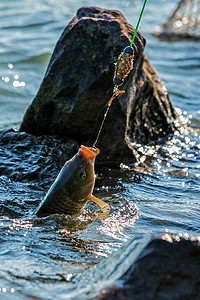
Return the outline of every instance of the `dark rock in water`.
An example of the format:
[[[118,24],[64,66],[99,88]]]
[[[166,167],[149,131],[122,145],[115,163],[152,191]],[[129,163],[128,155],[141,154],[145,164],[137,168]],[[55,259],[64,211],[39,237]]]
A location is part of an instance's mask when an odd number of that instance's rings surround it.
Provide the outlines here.
[[[191,299],[200,299],[200,238],[189,238],[185,236],[165,234],[160,238],[152,239],[143,249],[136,260],[121,277],[108,287],[104,288],[99,295],[92,299],[116,300],[127,299],[141,300],[142,299],[148,300],[156,299],[168,300]]]
[[[6,176],[12,180],[23,182],[35,182],[47,188],[48,185],[53,182],[59,171],[66,161],[72,157],[77,152],[78,144],[74,141],[68,140],[61,141],[51,136],[36,136],[22,132],[15,131],[14,129],[0,131],[0,176]]]
[[[64,30],[55,48],[41,86],[36,96],[26,112],[20,130],[37,135],[53,135],[66,136],[91,147],[95,139],[105,112],[108,101],[112,94],[113,86],[114,63],[122,50],[129,45],[134,32],[133,28],[119,11],[102,9],[95,7],[84,7],[78,10],[77,14]],[[98,159],[117,162],[135,162],[135,151],[130,142],[141,143],[145,144],[163,137],[175,130],[174,122],[177,116],[172,106],[165,88],[155,71],[151,66],[144,54],[145,38],[138,32],[133,45],[135,56],[133,69],[126,80],[122,87],[127,92],[114,100],[107,118],[97,146],[103,150]]]
[[[109,257],[104,259],[97,265],[76,276],[72,279],[76,284],[76,292],[72,291],[74,296],[69,299],[78,299],[81,294],[81,299],[128,300],[139,300],[143,299],[148,300],[159,300],[200,299],[200,237],[190,237],[186,234],[178,234],[164,233],[166,234],[153,236],[142,235],[129,240],[117,251]]]
[[[192,41],[200,41],[200,22],[199,20],[200,4],[198,0],[191,1],[189,0],[180,0],[172,14],[162,25],[157,27],[155,32],[151,33],[156,37],[162,40],[167,40],[172,42],[175,41],[189,40]]]

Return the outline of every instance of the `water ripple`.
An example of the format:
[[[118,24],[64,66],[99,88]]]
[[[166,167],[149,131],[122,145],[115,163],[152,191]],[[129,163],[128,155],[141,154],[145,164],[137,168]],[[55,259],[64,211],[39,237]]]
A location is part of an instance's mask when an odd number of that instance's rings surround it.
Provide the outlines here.
[[[156,1],[148,2],[139,30],[145,35],[147,42],[145,53],[166,85],[173,103],[177,108],[182,124],[178,133],[156,144],[146,146],[136,145],[141,155],[141,163],[136,166],[122,166],[122,170],[107,170],[106,174],[98,174],[94,192],[96,196],[109,203],[111,211],[107,219],[98,219],[98,207],[88,202],[85,214],[77,218],[53,216],[42,219],[34,217],[35,209],[49,187],[67,157],[65,148],[60,148],[58,141],[47,137],[38,141],[23,134],[16,136],[13,129],[0,134],[0,257],[2,261],[0,275],[0,298],[8,300],[19,299],[64,299],[73,285],[72,277],[102,260],[102,257],[109,256],[122,246],[127,239],[134,237],[139,246],[139,235],[170,229],[192,233],[200,231],[199,191],[200,179],[200,109],[199,104],[200,74],[199,43],[192,42],[172,43],[157,41],[151,34],[156,26],[163,23],[176,6],[176,1]],[[27,106],[31,102],[39,87],[51,54],[63,29],[76,12],[79,7],[85,5],[100,6],[98,1],[39,0],[35,1],[26,0],[18,1],[10,0],[6,2],[0,2],[1,33],[0,50],[0,128],[19,126]],[[114,1],[100,3],[103,7],[121,10],[132,25],[136,24],[140,8],[140,1]],[[117,274],[118,270],[115,264],[106,273],[103,264],[96,267],[97,272],[81,278],[83,284],[102,275],[110,275]],[[157,15],[158,4],[160,11]]]

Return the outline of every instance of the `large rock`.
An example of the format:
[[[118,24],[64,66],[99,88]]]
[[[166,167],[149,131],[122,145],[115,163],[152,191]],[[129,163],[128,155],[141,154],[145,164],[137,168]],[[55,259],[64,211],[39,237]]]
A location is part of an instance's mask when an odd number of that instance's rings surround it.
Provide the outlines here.
[[[129,45],[134,32],[133,28],[119,11],[113,10],[107,10],[95,7],[84,7],[78,10],[77,14],[64,30],[55,48],[41,86],[36,96],[26,112],[20,130],[37,135],[44,134],[66,136],[86,145],[92,145],[95,139],[104,114],[106,109],[107,103],[112,94],[113,86],[114,63],[125,46]],[[145,144],[174,132],[176,115],[168,96],[166,89],[144,54],[145,38],[138,32],[133,46],[135,51],[134,67],[122,87],[126,92],[113,102],[97,146],[102,150],[99,160],[131,162],[135,160],[135,151],[132,142]]]
[[[81,299],[126,300],[139,300],[143,299],[148,300],[159,300],[200,299],[200,237],[190,237],[186,234],[169,234],[167,233],[160,236],[142,237],[130,240],[120,249],[110,257],[104,260],[97,265],[78,276],[79,281],[78,286],[79,293],[82,293]]]
[[[140,254],[136,261],[118,281],[109,288],[99,295],[96,299],[113,300],[130,299],[139,300],[143,299],[150,300],[154,299],[157,300],[172,300],[187,299],[193,300],[200,299],[200,248],[199,243],[200,239],[188,239],[182,238],[178,235],[170,235],[166,234],[160,239],[153,239]],[[124,283],[119,286],[119,282]]]

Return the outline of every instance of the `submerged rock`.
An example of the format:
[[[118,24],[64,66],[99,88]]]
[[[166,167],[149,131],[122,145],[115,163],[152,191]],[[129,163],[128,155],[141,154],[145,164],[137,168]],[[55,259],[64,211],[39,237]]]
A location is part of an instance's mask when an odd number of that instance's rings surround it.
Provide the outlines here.
[[[189,237],[187,234],[165,234],[162,236],[142,237],[130,240],[110,258],[104,260],[98,265],[86,271],[78,277],[79,285],[88,297],[84,298],[82,294],[82,299],[97,299],[112,300],[131,299],[137,300],[167,299],[199,299],[200,291],[200,238]],[[98,283],[94,284],[95,279]]]
[[[105,112],[108,101],[112,94],[113,86],[114,63],[120,53],[130,42],[135,30],[118,10],[108,10],[95,7],[84,7],[78,10],[77,14],[65,28],[54,50],[42,83],[38,92],[25,114],[20,130],[37,135],[58,135],[74,139],[80,144],[91,146],[95,139]],[[144,54],[145,40],[142,34],[138,32],[133,46],[135,53],[133,69],[122,87],[127,92],[114,100],[107,118],[97,146],[102,150],[98,160],[105,160],[115,162],[134,162],[137,156],[131,142],[145,144],[163,137],[175,130],[175,121],[177,116],[171,103],[166,89]]]

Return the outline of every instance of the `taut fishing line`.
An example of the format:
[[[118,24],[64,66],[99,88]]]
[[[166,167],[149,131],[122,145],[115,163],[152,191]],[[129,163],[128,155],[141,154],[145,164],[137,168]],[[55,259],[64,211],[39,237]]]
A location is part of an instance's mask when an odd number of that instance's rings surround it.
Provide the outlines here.
[[[125,79],[133,68],[134,50],[132,47],[139,26],[144,10],[147,0],[144,0],[143,6],[136,26],[132,40],[130,46],[127,46],[119,56],[117,61],[115,64],[114,78],[113,79],[114,85],[113,94],[108,103],[108,106],[103,119],[100,127],[95,141],[93,145],[94,149],[97,143],[104,124],[106,118],[111,105],[113,100],[119,95],[125,93],[125,91],[123,90],[119,90],[118,87],[122,85]]]

